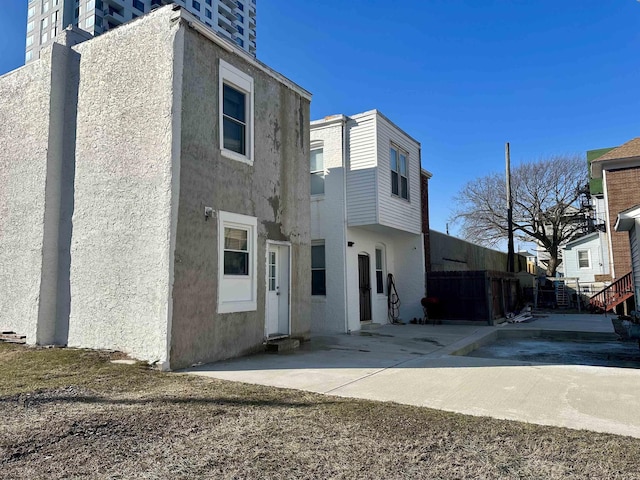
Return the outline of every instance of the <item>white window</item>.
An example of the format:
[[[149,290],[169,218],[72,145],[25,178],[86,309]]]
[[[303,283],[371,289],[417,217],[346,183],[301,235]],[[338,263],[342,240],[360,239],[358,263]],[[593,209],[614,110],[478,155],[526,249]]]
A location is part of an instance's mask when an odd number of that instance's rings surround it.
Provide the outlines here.
[[[224,61],[220,60],[219,98],[221,107],[220,112],[220,146],[222,155],[237,160],[252,164],[253,160],[254,122],[254,83],[251,77]]]
[[[94,25],[95,17],[96,16],[92,15],[88,17],[87,18],[85,21],[85,26],[88,28],[93,26]]]
[[[591,268],[590,265],[591,264],[590,257],[590,251],[588,250],[579,250],[577,251],[578,257],[578,264],[579,268]]]
[[[48,38],[48,34],[47,32],[43,32],[41,36],[41,42],[39,43],[43,44],[47,42]]]
[[[26,38],[26,47],[30,47],[33,43],[33,36],[31,35]]]
[[[26,52],[25,57],[25,61],[28,62],[32,59],[33,55],[33,52],[34,51],[30,50]]]
[[[31,32],[33,30],[34,26],[34,22],[32,21],[30,22],[28,22],[27,27],[27,32]]]
[[[28,9],[28,18],[29,18],[35,15],[35,6],[33,6]]]
[[[392,145],[390,149],[391,188],[392,194],[399,197],[407,200],[409,199],[408,184],[408,154],[397,147]]]
[[[312,272],[312,295],[317,296],[322,296],[326,295],[326,274],[325,251],[325,246],[323,241],[314,241],[311,246]]]
[[[47,1],[48,2],[44,2],[42,8],[42,13],[46,13],[49,9],[49,2]]]
[[[310,171],[311,175],[310,186],[310,191],[311,195],[319,195],[325,193],[324,185],[325,181],[325,176],[323,156],[323,149],[321,148],[311,149],[310,158]]]
[[[377,294],[383,294],[383,296],[385,292],[384,287],[384,261],[385,263],[384,248],[381,246],[376,246],[375,253],[375,263],[376,285],[376,290]]]
[[[257,305],[257,218],[223,211],[218,211],[218,241],[219,245],[218,276],[218,313],[256,311]]]

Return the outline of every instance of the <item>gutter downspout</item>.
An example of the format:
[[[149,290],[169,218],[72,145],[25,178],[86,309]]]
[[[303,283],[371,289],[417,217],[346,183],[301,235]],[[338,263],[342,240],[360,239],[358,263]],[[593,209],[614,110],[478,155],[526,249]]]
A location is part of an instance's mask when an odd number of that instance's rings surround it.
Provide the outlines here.
[[[350,334],[348,312],[348,279],[347,256],[347,175],[347,156],[346,143],[347,139],[346,122],[346,117],[343,116],[342,121],[342,153],[343,175],[343,221],[344,235],[342,248],[344,261],[343,262],[344,274],[343,272],[344,284],[344,311],[345,333]]]

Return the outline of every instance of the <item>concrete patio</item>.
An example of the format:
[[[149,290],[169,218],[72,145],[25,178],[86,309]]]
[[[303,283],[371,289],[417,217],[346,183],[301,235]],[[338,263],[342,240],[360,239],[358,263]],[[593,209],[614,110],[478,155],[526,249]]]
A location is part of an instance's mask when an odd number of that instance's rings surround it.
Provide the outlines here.
[[[547,330],[600,333],[614,338],[610,317],[599,315],[570,315],[554,314],[528,323],[497,326],[455,325],[391,325],[351,335],[315,336],[298,351],[285,355],[263,354],[190,368],[182,372],[227,380],[303,390],[338,396],[395,402],[476,415],[640,437],[640,369],[539,363],[470,357],[451,354],[475,343],[479,343],[499,330]]]

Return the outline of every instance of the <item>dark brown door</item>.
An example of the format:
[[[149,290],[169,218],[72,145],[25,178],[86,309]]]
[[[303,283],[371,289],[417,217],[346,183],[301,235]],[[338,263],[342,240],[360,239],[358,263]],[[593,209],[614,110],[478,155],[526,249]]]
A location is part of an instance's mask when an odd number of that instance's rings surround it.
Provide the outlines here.
[[[360,315],[360,321],[368,321],[372,319],[371,312],[371,293],[370,270],[370,263],[368,255],[358,255],[359,279],[359,293]]]

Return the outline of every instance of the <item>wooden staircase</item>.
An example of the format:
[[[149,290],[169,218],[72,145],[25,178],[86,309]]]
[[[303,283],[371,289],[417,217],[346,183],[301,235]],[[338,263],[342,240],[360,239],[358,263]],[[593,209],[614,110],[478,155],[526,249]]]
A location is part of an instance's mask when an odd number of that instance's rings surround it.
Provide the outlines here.
[[[562,279],[556,283],[556,300],[558,308],[569,308],[569,298],[565,283]]]
[[[612,311],[619,305],[634,295],[634,289],[632,272],[629,272],[628,274],[620,278],[610,285],[598,292],[590,298],[589,303],[596,308],[605,311]]]

